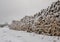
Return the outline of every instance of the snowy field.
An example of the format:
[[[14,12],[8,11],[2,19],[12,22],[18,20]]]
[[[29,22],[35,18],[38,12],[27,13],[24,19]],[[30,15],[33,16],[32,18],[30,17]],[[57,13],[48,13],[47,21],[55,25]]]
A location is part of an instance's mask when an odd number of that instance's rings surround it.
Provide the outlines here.
[[[9,23],[13,20],[17,19],[18,21],[20,19],[26,15],[33,15],[38,12],[40,12],[41,9],[44,9],[48,7],[46,6],[50,6],[52,2],[57,1],[55,0],[45,0],[47,1],[41,0],[0,0],[0,4],[1,2],[0,7],[0,24],[3,23],[8,22]],[[8,29],[8,27],[3,27],[5,28],[0,28],[0,42],[60,42],[60,38],[59,40],[60,36],[58,39],[58,37],[50,36],[40,35],[33,33],[28,33],[24,31],[20,31],[12,30]]]
[[[59,37],[50,36],[46,36],[40,35],[33,33],[29,33],[22,31],[17,31],[8,29],[8,27],[3,27],[5,28],[0,28],[0,42],[60,42],[60,37],[58,38]]]

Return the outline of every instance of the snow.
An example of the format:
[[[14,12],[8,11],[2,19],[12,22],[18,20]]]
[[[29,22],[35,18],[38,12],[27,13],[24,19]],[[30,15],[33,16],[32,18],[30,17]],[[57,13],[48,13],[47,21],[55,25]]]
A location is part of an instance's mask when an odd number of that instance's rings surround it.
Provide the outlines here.
[[[45,36],[45,35],[39,35],[34,33],[29,33],[25,31],[16,31],[16,30],[11,30],[8,27],[0,28],[0,42],[53,42],[54,41],[55,42],[56,41],[56,42],[60,42],[60,39],[58,40],[58,37],[56,36],[56,37],[55,36]],[[59,37],[60,38],[60,37]]]

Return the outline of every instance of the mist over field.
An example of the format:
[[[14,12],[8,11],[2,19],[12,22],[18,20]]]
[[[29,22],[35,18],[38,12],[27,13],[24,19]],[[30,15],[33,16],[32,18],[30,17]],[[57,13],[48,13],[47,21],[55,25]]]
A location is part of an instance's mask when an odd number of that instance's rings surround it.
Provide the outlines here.
[[[22,18],[26,15],[35,15],[33,14],[37,13],[42,9],[44,9],[48,7],[52,2],[56,1],[58,0],[0,0],[0,23],[11,22],[12,20],[16,20],[16,19],[20,20]]]

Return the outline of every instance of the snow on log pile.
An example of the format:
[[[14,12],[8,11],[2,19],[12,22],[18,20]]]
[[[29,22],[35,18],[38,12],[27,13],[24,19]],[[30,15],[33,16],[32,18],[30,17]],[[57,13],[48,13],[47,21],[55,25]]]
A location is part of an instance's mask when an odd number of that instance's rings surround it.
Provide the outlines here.
[[[27,16],[23,17],[20,21],[14,20],[12,22],[9,26],[10,29],[19,30],[21,30],[29,32],[34,32],[38,34],[40,34],[52,36],[60,36],[60,1],[56,1],[58,2],[54,2],[50,5],[52,6],[50,6],[46,9],[42,9],[41,12],[36,13],[34,16]]]

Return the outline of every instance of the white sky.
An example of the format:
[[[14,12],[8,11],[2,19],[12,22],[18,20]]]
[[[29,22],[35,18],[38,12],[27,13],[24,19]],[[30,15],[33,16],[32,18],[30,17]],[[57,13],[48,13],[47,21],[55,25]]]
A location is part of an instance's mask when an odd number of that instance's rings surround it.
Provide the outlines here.
[[[20,19],[26,15],[32,15],[38,12],[42,9],[47,8],[49,6],[50,6],[51,3],[55,1],[58,1],[56,0],[0,0],[0,23],[7,22],[9,22],[14,19],[15,20],[16,19]]]

